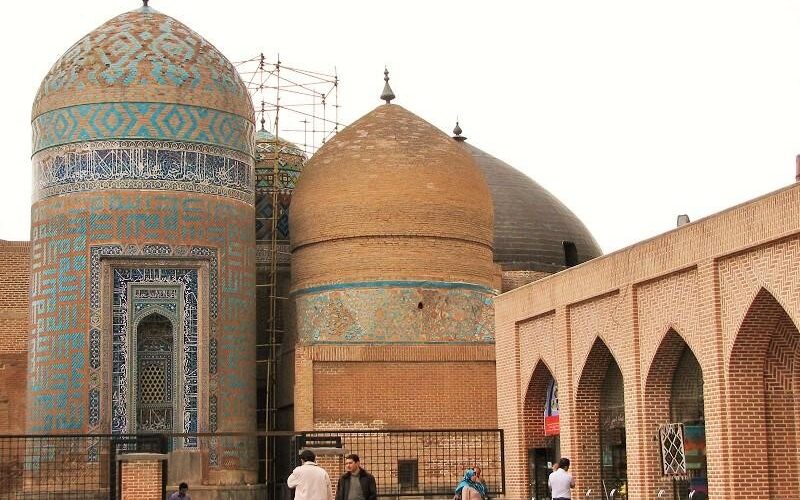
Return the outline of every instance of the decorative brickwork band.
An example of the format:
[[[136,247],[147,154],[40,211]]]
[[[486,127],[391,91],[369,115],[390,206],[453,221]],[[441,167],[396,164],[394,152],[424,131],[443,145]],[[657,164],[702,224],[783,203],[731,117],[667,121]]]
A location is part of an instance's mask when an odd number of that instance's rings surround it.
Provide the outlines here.
[[[36,154],[33,159],[34,179],[34,201],[73,192],[106,189],[151,189],[187,191],[221,195],[253,203],[253,172],[251,161],[246,155],[217,147],[183,142],[126,140],[122,141],[100,141],[54,147]]]
[[[240,116],[204,107],[165,103],[138,102],[83,104],[54,110],[38,116],[32,121],[33,137],[32,148],[34,153],[55,146],[84,141],[137,139],[193,142],[227,148],[253,156],[253,140],[254,126],[252,122]]]

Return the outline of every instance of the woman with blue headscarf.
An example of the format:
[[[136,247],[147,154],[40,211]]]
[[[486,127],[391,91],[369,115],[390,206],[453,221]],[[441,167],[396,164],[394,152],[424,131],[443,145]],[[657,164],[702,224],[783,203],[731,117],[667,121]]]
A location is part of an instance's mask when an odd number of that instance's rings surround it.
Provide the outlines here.
[[[482,500],[486,495],[485,485],[481,482],[479,477],[474,469],[471,468],[466,470],[462,480],[460,482],[455,489],[455,498],[459,498],[462,500]]]

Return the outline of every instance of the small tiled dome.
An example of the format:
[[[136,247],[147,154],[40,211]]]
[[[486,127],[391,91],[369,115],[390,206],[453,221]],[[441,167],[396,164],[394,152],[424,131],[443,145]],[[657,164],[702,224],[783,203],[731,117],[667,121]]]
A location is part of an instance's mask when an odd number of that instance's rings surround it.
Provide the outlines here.
[[[271,231],[271,219],[273,212],[273,194],[277,189],[277,199],[279,207],[276,223],[277,240],[289,241],[289,235],[288,214],[292,196],[300,174],[307,159],[306,154],[299,147],[292,143],[276,137],[262,127],[255,135],[255,145],[256,238],[261,241],[269,239]],[[277,178],[274,172],[277,166]]]

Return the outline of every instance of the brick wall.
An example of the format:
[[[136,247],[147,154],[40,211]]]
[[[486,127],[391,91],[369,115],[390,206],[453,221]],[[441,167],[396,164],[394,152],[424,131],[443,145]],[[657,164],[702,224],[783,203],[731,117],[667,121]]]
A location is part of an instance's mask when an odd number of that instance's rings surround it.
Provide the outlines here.
[[[800,415],[795,401],[796,359],[800,354],[797,327],[800,317],[800,281],[797,264],[800,259],[800,186],[793,185],[731,209],[501,295],[496,300],[496,366],[498,379],[509,383],[498,387],[498,423],[506,432],[508,498],[527,497],[526,448],[540,423],[539,409],[526,394],[540,389],[544,363],[559,385],[562,454],[574,459],[573,469],[581,496],[598,482],[600,466],[597,423],[604,364],[615,361],[621,370],[624,386],[629,498],[653,498],[662,487],[671,495],[671,482],[661,477],[656,427],[671,420],[672,394],[691,389],[676,374],[680,360],[687,352],[697,360],[692,383],[703,390],[709,485],[712,498],[758,498],[768,492],[771,498],[794,498],[800,494],[800,462],[795,453]]]
[[[27,372],[27,353],[29,326],[30,242],[16,242],[0,241],[0,274],[3,278],[0,282],[0,433],[24,433],[25,423]]]
[[[396,429],[495,428],[497,424],[495,364],[491,345],[429,346],[298,346],[295,412],[296,430],[343,429]]]
[[[162,500],[162,464],[161,460],[157,458],[135,457],[128,457],[122,462],[121,475],[122,500]]]
[[[0,241],[0,274],[3,278],[0,282],[0,353],[18,353],[27,351],[29,306],[30,270],[30,242],[16,242]]]

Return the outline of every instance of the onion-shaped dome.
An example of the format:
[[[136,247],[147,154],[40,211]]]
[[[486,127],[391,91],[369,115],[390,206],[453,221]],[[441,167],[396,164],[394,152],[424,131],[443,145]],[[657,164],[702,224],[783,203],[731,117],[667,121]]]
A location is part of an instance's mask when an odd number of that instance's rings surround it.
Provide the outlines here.
[[[294,195],[290,214],[293,284],[295,290],[322,284],[379,280],[430,280],[479,284],[492,287],[495,268],[492,259],[492,204],[486,181],[469,154],[437,128],[400,106],[387,103],[378,107],[339,133],[313,156],[306,165]]]
[[[277,191],[279,210],[276,222],[276,233],[279,240],[289,241],[289,230],[288,217],[292,194],[307,158],[302,149],[292,143],[276,137],[262,127],[256,134],[255,138],[256,198],[256,239],[262,241],[270,238],[271,226],[273,194]],[[274,173],[277,166],[277,177]]]
[[[34,153],[52,146],[94,140],[154,139],[189,141],[237,150],[252,155],[253,109],[247,89],[232,64],[212,44],[180,22],[149,7],[143,7],[113,18],[85,36],[68,50],[53,66],[42,82],[32,108]]]
[[[602,255],[602,251],[591,234],[581,221],[558,199],[528,176],[508,164],[465,142],[460,143],[471,154],[487,180],[492,196],[494,211],[494,261],[500,265],[503,271],[536,271],[552,273]]]

